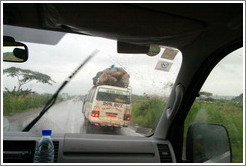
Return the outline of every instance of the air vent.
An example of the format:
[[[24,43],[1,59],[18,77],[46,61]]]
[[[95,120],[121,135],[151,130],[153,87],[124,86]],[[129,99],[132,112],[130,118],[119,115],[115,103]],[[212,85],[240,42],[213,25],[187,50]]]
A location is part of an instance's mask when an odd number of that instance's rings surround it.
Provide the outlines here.
[[[57,163],[58,155],[59,145],[59,141],[53,141],[54,147],[54,162]]]
[[[160,159],[161,163],[172,163],[172,158],[169,148],[167,144],[157,144],[157,145],[159,152]]]
[[[3,141],[3,162],[6,163],[32,163],[34,155],[35,147],[36,142],[34,141],[18,141],[13,140],[9,141]]]

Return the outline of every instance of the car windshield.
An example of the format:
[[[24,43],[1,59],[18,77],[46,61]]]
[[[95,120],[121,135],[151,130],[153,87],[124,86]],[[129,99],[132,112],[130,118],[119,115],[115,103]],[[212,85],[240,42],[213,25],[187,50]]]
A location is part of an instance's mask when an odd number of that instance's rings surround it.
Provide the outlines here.
[[[70,74],[95,50],[99,50],[96,56],[92,58],[60,93],[56,102],[32,128],[29,132],[36,132],[40,133],[41,129],[51,129],[55,133],[87,133],[85,127],[86,121],[98,128],[96,133],[105,134],[130,135],[146,135],[154,131],[167,102],[171,90],[180,68],[182,61],[182,54],[176,48],[167,48],[164,46],[151,45],[150,49],[156,49],[158,54],[131,54],[117,53],[117,41],[102,38],[66,33],[57,44],[53,45],[19,41],[26,44],[29,50],[29,59],[23,63],[15,63],[3,62],[2,73],[3,71],[3,82],[2,86],[3,92],[3,131],[22,131],[40,112],[48,100]],[[142,133],[137,133],[135,129],[137,125],[147,129]],[[104,107],[103,102],[116,103],[113,107]],[[109,86],[99,88],[97,95],[95,89],[100,86]],[[116,126],[118,130],[111,130]],[[45,35],[47,31],[41,31]],[[92,120],[96,118],[98,118],[96,122]],[[103,110],[107,110],[104,114]]]

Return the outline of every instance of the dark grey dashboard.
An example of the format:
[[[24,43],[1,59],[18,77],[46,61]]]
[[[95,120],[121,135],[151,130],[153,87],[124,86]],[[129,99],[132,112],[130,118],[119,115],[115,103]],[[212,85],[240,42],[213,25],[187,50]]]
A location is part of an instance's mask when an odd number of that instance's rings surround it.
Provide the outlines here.
[[[161,163],[159,162],[168,163],[176,162],[176,161],[173,149],[169,141],[162,140],[158,140],[153,138],[134,136],[101,135],[99,134],[76,134],[72,133],[70,134],[53,134],[52,139],[54,143],[55,149],[55,162],[60,163]],[[33,133],[15,132],[5,132],[3,135],[3,163],[24,163],[33,162],[33,159],[35,147],[41,136],[37,134]]]

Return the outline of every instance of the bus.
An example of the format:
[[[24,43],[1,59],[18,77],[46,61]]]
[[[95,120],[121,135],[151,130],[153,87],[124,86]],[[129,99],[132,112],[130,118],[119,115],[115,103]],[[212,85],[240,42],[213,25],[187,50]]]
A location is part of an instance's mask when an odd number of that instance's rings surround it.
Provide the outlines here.
[[[102,85],[98,86],[95,86],[90,89],[84,100],[82,110],[83,115],[84,113],[85,120],[85,124],[88,126],[94,126],[111,127],[118,128],[123,127],[127,127],[130,120],[131,110],[131,90],[130,88],[126,88],[114,86],[106,85]]]

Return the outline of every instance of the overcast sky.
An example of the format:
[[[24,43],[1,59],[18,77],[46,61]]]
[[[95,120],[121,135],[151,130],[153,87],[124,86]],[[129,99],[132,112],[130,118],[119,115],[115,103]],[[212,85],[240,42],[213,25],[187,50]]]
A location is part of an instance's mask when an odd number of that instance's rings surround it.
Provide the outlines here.
[[[3,63],[3,68],[7,68],[13,66],[40,72],[49,75],[56,83],[51,86],[46,84],[37,83],[34,81],[29,83],[22,88],[30,88],[39,93],[54,93],[64,80],[81,64],[84,59],[96,49],[100,51],[75,77],[61,93],[68,93],[72,95],[84,95],[93,85],[92,79],[97,73],[114,64],[118,67],[123,67],[130,75],[130,85],[134,94],[141,94],[145,93],[149,94],[168,95],[170,91],[168,88],[164,88],[164,84],[170,82],[174,83],[182,62],[182,54],[179,52],[173,61],[165,60],[173,63],[173,64],[169,72],[154,70],[158,61],[162,60],[161,56],[165,48],[162,48],[160,53],[156,56],[152,57],[141,54],[116,54],[116,42],[112,40],[104,39],[72,34],[66,34],[63,38],[57,45],[49,45],[26,43],[29,49],[29,58],[27,62],[18,64],[14,63]],[[240,50],[234,53],[234,59],[229,58],[220,66],[216,70],[216,74],[209,77],[209,81],[202,89],[217,95],[225,95],[236,96],[243,92],[243,63],[242,48]],[[3,87],[8,87],[11,91],[17,84],[16,78],[11,78],[4,76],[3,83]]]
[[[241,48],[231,53],[223,59],[217,65],[210,74],[202,88],[202,90],[206,91],[211,92],[215,95],[228,96],[237,96],[243,93],[243,85],[244,87],[243,80],[243,74],[244,76],[243,67],[243,61],[244,63],[243,54],[243,49]]]

